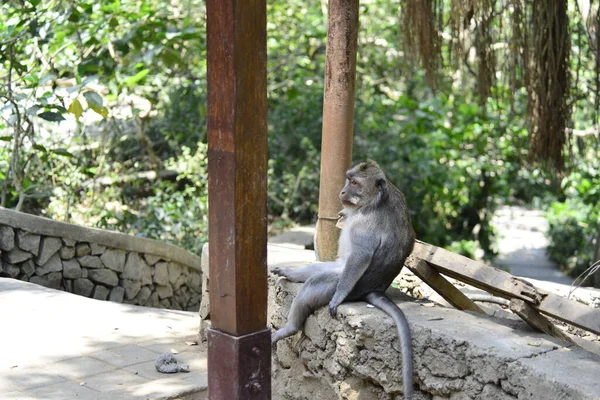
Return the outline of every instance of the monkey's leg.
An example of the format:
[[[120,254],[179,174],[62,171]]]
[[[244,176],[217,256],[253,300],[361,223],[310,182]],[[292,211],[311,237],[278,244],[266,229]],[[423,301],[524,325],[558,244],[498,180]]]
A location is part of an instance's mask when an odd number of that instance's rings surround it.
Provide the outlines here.
[[[272,336],[272,343],[295,334],[302,328],[309,315],[319,308],[327,305],[333,296],[337,287],[338,275],[336,272],[328,271],[309,277],[293,300],[286,325],[275,332]]]
[[[405,400],[412,400],[413,392],[413,364],[411,331],[406,318],[401,309],[382,292],[371,292],[364,297],[365,301],[380,309],[389,315],[394,321],[397,328],[401,346],[402,376],[403,380],[404,396]]]
[[[304,282],[314,275],[326,272],[334,272],[339,274],[343,268],[338,262],[324,262],[322,263],[316,263],[297,268],[287,268],[275,267],[270,269],[271,272],[277,275],[282,276],[293,282]]]

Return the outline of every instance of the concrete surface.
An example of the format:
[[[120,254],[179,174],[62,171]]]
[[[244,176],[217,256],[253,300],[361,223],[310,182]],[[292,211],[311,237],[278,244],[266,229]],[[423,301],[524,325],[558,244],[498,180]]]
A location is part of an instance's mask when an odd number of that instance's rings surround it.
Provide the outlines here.
[[[82,399],[96,400],[163,399],[172,398],[205,399],[207,384],[206,356],[199,347],[186,344],[197,340],[199,317],[197,313],[126,305],[91,299],[17,280],[0,278],[0,299],[2,320],[0,327],[0,400],[56,399],[61,400]],[[168,375],[156,372],[154,365],[157,356],[164,352],[174,352],[178,362],[190,365],[191,372]]]

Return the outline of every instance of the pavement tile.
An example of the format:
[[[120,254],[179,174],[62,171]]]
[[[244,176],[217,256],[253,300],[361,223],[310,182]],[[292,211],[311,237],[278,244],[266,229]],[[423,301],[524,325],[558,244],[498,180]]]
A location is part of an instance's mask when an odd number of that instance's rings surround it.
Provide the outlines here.
[[[84,381],[86,387],[102,392],[108,392],[117,391],[122,392],[126,391],[129,386],[148,382],[147,379],[124,370],[120,369],[104,373],[87,378]]]
[[[89,354],[89,356],[93,358],[118,367],[123,367],[149,361],[154,361],[160,353],[149,350],[136,345],[128,345],[120,347]]]
[[[99,394],[98,392],[85,386],[79,384],[71,381],[56,384],[28,390],[27,393],[35,397],[47,400],[65,400],[69,399],[86,400],[96,400]]]
[[[114,366],[90,357],[79,357],[46,365],[43,368],[55,374],[71,380],[76,380],[85,377],[95,375],[115,369],[117,368]]]
[[[15,368],[14,369],[4,370],[0,376],[0,385],[6,385],[14,387],[21,390],[44,386],[62,382],[66,379],[41,368],[29,368],[25,369]]]

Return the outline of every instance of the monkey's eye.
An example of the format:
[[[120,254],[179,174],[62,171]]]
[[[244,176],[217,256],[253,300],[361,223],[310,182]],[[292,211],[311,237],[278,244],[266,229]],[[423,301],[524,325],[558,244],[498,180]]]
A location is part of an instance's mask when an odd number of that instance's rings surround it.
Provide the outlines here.
[[[355,179],[351,179],[350,183],[353,185],[358,185],[358,181]]]

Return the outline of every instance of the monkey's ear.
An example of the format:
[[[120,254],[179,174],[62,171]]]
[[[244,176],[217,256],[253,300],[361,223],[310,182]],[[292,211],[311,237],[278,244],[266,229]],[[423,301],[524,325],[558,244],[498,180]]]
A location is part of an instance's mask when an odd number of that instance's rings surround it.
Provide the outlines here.
[[[389,190],[387,180],[384,178],[379,178],[377,181],[377,186],[379,190],[377,198],[377,205],[380,205],[388,200],[389,196]]]

